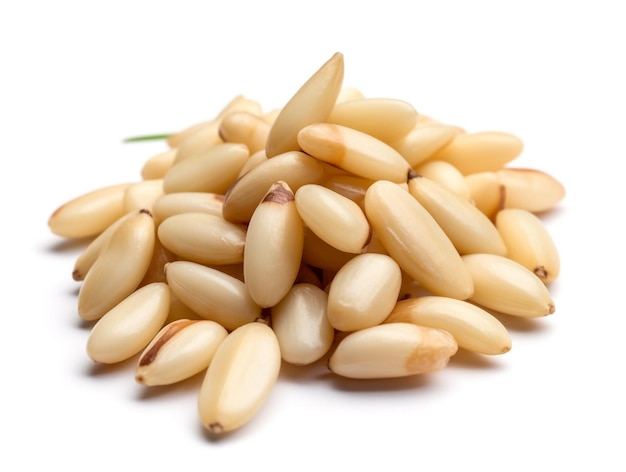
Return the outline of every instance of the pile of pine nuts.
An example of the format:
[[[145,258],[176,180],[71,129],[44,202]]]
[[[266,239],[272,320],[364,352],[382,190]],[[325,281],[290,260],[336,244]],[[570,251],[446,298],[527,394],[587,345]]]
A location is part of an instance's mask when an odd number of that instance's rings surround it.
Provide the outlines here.
[[[79,317],[94,322],[86,343],[87,355],[97,363],[118,363],[137,356],[136,381],[146,386],[169,385],[197,375],[205,375],[198,396],[199,419],[210,432],[217,434],[244,426],[261,407],[276,383],[282,362],[302,366],[325,360],[333,374],[355,379],[381,379],[439,371],[460,348],[487,356],[509,352],[512,341],[501,317],[542,317],[556,310],[547,287],[559,274],[559,257],[554,243],[539,215],[557,205],[564,196],[563,184],[541,170],[508,166],[523,151],[521,140],[504,132],[470,132],[419,114],[409,103],[396,99],[366,98],[358,89],[343,88],[344,56],[337,52],[300,87],[283,109],[264,112],[256,101],[237,95],[214,118],[168,136],[166,150],[146,160],[137,182],[119,183],[84,194],[57,208],[48,221],[51,232],[65,238],[92,238],[74,264],[73,279],[82,282],[77,301]]]

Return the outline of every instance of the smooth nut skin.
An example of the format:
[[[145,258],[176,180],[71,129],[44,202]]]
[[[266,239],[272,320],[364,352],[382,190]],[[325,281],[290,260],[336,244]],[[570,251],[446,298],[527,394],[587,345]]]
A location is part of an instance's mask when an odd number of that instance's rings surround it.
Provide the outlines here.
[[[337,273],[330,285],[328,299],[328,318],[335,329],[342,331],[354,331],[380,324],[389,314],[393,308],[397,300],[402,282],[401,270],[397,263],[388,255],[373,253],[365,253],[356,256],[345,264]]]
[[[207,370],[198,398],[199,415],[202,423],[211,433],[219,434],[239,428],[251,420],[262,406],[271,392],[278,377],[281,363],[280,347],[276,336],[271,328],[264,323],[254,322],[242,326],[231,332],[219,346]]]
[[[440,370],[446,366],[450,358],[457,352],[458,346],[454,338],[446,331],[423,327],[408,323],[389,323],[368,328],[351,333],[340,341],[329,360],[329,367],[332,372],[345,377],[357,379],[376,379],[402,377]]]

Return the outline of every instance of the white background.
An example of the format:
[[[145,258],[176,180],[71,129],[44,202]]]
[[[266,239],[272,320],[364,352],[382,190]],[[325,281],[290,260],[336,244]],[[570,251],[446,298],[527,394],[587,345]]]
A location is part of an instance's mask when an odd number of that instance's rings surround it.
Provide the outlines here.
[[[626,77],[624,70],[626,35],[620,1],[473,1],[252,2],[128,1],[97,2],[25,0],[0,5],[0,128],[2,163],[3,306],[0,345],[2,384],[0,392],[1,471],[83,468],[87,470],[276,470],[573,470],[626,471],[624,452],[626,412],[624,379],[625,285],[623,244]],[[526,146],[516,165],[547,170],[567,187],[567,196],[545,220],[562,254],[562,276],[550,287],[558,310],[549,318],[509,323],[514,349],[501,357],[459,356],[444,371],[425,377],[386,382],[356,382],[333,379],[323,367],[302,370],[287,367],[261,413],[242,429],[215,442],[204,435],[195,411],[198,378],[171,389],[145,390],[133,381],[133,362],[109,369],[94,366],[84,352],[89,327],[76,314],[77,283],[70,278],[74,260],[82,248],[49,233],[46,220],[61,203],[97,187],[138,178],[143,161],[165,148],[163,143],[121,144],[122,138],[136,134],[174,131],[213,116],[235,95],[242,94],[260,102],[267,110],[282,106],[301,84],[337,50],[345,54],[345,85],[357,87],[367,95],[409,100],[419,112],[473,131],[498,130],[518,135]]]

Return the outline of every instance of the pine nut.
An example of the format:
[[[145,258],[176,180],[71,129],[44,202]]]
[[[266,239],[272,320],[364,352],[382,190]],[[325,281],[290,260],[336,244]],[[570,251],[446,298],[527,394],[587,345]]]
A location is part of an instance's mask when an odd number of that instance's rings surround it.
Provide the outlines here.
[[[154,222],[150,213],[145,211],[138,211],[121,223],[109,239],[85,277],[78,295],[78,315],[87,320],[96,320],[129,295],[136,289],[145,275],[153,255],[156,236]]]
[[[233,264],[242,262],[246,237],[246,230],[243,226],[228,222],[220,216],[197,212],[188,212],[171,216],[162,221],[158,228],[158,237],[161,243],[169,250],[181,258],[191,261],[208,265],[213,264]]]
[[[218,347],[228,334],[225,328],[215,322],[208,320],[192,320],[184,319],[172,322],[163,327],[145,348],[137,363],[135,378],[138,383],[149,386],[173,384],[191,377],[206,369],[209,365]]]
[[[511,350],[512,340],[500,316],[539,317],[555,312],[549,285],[559,274],[560,264],[556,246],[538,214],[556,207],[566,194],[562,184],[544,171],[508,166],[523,150],[522,140],[506,132],[469,132],[457,125],[444,123],[421,113],[400,99],[366,97],[358,88],[343,88],[344,56],[337,52],[310,77],[283,107],[265,111],[256,101],[237,95],[212,118],[190,126],[168,137],[166,150],[147,159],[141,171],[142,180],[103,187],[64,203],[47,220],[51,233],[68,238],[92,238],[74,262],[72,278],[83,283],[78,293],[78,316],[95,322],[87,341],[87,355],[95,362],[115,364],[138,354],[134,379],[144,386],[169,385],[205,372],[197,403],[200,422],[213,435],[241,428],[255,416],[272,391],[283,363],[303,368],[326,361],[330,374],[355,379],[386,379],[439,371],[461,348],[482,355],[501,355]]]
[[[274,331],[263,323],[248,323],[231,332],[219,346],[207,370],[198,398],[198,408],[201,421],[205,428],[213,434],[219,434],[239,428],[251,420],[260,409],[270,394],[278,377],[281,362],[280,347]]]
[[[508,249],[507,256],[511,259],[521,264],[534,273],[547,285],[558,277],[560,269],[560,263],[558,251],[552,238],[541,219],[528,210],[511,208],[500,210],[496,216],[496,226],[502,237]]]
[[[371,231],[370,226],[363,212],[358,205],[351,200],[322,186],[314,184],[309,184],[301,187],[295,192],[295,202],[298,212],[305,224],[325,242],[341,251],[351,253],[360,253],[369,242]]]
[[[84,194],[64,204],[55,210],[48,220],[48,226],[52,233],[65,238],[79,238],[96,236],[125,214],[124,203],[124,193],[131,183],[125,183],[105,187]]]
[[[380,324],[389,315],[397,300],[402,282],[401,269],[391,256],[380,254],[368,253],[358,255],[345,264],[336,274],[330,285],[328,296],[328,319],[334,328],[341,331],[355,331]]]
[[[334,107],[342,85],[344,73],[344,62],[342,53],[336,53],[317,70],[300,88],[284,106],[274,121],[268,136],[266,146],[266,155],[270,158],[289,151],[299,151],[300,147],[297,137],[300,130],[309,124],[325,121]]]
[[[282,300],[271,309],[272,327],[279,342],[282,359],[287,362],[297,365],[308,365],[322,358],[330,350],[334,337],[334,330],[328,319],[327,312],[327,303],[328,295],[320,288],[314,285],[306,283],[296,283]]]
[[[489,171],[497,171],[520,155],[523,148],[523,142],[518,138],[510,134],[501,132],[481,132],[477,133],[467,133],[457,134],[452,141],[436,153],[432,158],[449,162],[454,165],[465,175],[478,172]]]
[[[368,328],[351,333],[341,340],[329,359],[329,367],[332,372],[342,376],[357,379],[375,379],[401,377],[438,371],[446,366],[450,358],[457,352],[458,346],[454,338],[446,331],[414,325],[409,323],[389,323]]]
[[[117,363],[130,358],[146,347],[161,328],[165,322],[168,313],[170,301],[170,289],[166,283],[153,283],[145,286],[132,293],[100,318],[92,328],[87,343],[87,352],[90,358],[96,362],[103,363]]]
[[[401,100],[381,98],[365,98],[346,101],[335,105],[326,122],[343,126],[360,131],[376,138],[388,144],[400,139],[411,131],[417,123],[417,112],[411,104]]]
[[[278,303],[287,293],[295,282],[302,258],[303,240],[303,224],[295,206],[294,194],[286,183],[279,181],[270,188],[250,219],[246,233],[243,264],[245,284],[253,300],[262,307],[271,307]]]

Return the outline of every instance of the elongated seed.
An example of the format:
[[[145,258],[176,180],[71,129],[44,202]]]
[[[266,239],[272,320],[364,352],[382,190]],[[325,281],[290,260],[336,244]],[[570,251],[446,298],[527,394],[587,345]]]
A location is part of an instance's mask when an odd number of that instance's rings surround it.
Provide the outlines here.
[[[53,212],[48,221],[48,226],[52,233],[67,238],[74,238],[91,237],[99,234],[118,219],[125,214],[124,205],[124,191],[132,184],[128,183],[122,183],[93,190],[68,201]]]
[[[506,255],[507,248],[499,232],[490,219],[470,202],[453,191],[434,181],[411,172],[408,179],[409,192],[430,214],[450,239],[460,254],[481,253],[488,253]]]
[[[421,204],[410,194],[398,186],[388,181],[381,180],[374,183],[368,188],[365,198],[365,212],[375,233],[386,250],[396,261],[404,271],[434,294],[461,299],[468,299],[473,291],[472,279],[459,254],[446,234]]]
[[[198,413],[203,426],[213,434],[219,434],[240,428],[251,420],[261,408],[269,396],[277,380],[281,363],[280,347],[274,331],[263,323],[249,323],[231,332],[219,346],[208,368],[198,396]]]
[[[544,316],[554,313],[555,305],[548,290],[543,282],[532,272],[520,264],[506,257],[492,254],[471,254],[462,256],[463,261],[471,274],[474,284],[474,292],[470,300],[487,308],[509,315],[524,317],[537,317]]]
[[[295,194],[295,203],[299,214],[306,225],[324,241],[343,252],[360,253],[368,243],[371,233],[370,226],[361,208],[353,201],[323,186],[314,184],[308,184],[299,188]]]
[[[271,185],[278,181],[284,181],[294,193],[300,186],[310,183],[316,183],[323,177],[323,168],[318,160],[300,151],[293,151],[272,157],[254,167],[235,182],[226,193],[223,205],[223,215],[226,220],[236,223],[248,223],[254,211],[264,197]]]
[[[158,224],[170,216],[182,213],[193,212],[198,212],[221,216],[224,197],[223,195],[209,192],[176,192],[178,193],[167,194],[163,195],[156,200],[153,206],[153,213],[155,221]]]
[[[300,130],[311,123],[322,122],[326,120],[335,104],[342,85],[344,73],[344,61],[342,53],[336,53],[327,61],[306,81],[283,107],[274,121],[269,133],[266,144],[266,155],[270,158],[289,151],[300,151],[297,135]]]
[[[520,155],[523,149],[523,143],[519,138],[508,133],[500,132],[479,132],[477,133],[466,133],[456,134],[453,140],[435,154],[432,158],[449,162],[459,169],[464,175],[486,171],[497,171]]]
[[[162,221],[158,228],[158,238],[165,247],[183,259],[204,264],[235,264],[243,261],[244,248],[246,237],[246,227],[226,221],[220,216],[197,212],[188,212],[171,216]]]
[[[298,143],[303,150],[316,158],[359,176],[370,179],[382,179],[397,182],[403,182],[409,169],[409,164],[397,151],[382,141],[362,132],[342,126],[325,123],[316,123],[307,126],[298,133]]]
[[[287,362],[297,365],[308,365],[322,358],[330,350],[334,337],[334,330],[328,319],[327,312],[327,301],[328,297],[325,291],[315,285],[308,283],[297,283],[292,287],[284,298],[271,309],[272,328],[279,342],[282,359]]]
[[[233,143],[222,143],[210,147],[203,151],[197,153],[171,167],[163,178],[163,188],[165,193],[186,192],[204,192],[224,194],[236,179],[241,169],[249,157],[249,152],[245,144]]]
[[[254,212],[248,226],[246,234],[243,263],[245,284],[253,300],[262,307],[271,307],[280,301],[288,292],[296,279],[302,258],[303,242],[303,223],[297,211],[292,191],[286,183],[280,181],[270,187],[265,196]]]
[[[328,319],[334,328],[341,331],[354,331],[380,324],[389,315],[397,300],[402,282],[401,270],[397,263],[390,257],[382,254],[369,253],[358,255],[345,264],[337,273],[330,285],[328,296]]]
[[[418,297],[399,301],[384,323],[407,322],[422,326],[441,329],[450,333],[455,339],[460,347],[480,354],[494,355],[506,353],[511,349],[511,339],[507,330],[499,320],[483,309],[471,303],[447,297],[429,296]]]
[[[256,320],[261,314],[261,307],[252,300],[243,282],[232,276],[213,268],[189,261],[175,261],[165,267],[167,282],[178,299],[200,316],[218,323],[227,329],[232,330],[242,325]]]
[[[547,285],[558,277],[560,270],[560,259],[556,245],[542,220],[534,214],[528,210],[511,208],[500,210],[496,216],[496,226],[502,237],[508,249],[507,257],[521,264],[534,273]]]
[[[412,105],[406,101],[387,98],[362,98],[342,102],[335,105],[326,122],[343,126],[360,131],[389,144],[401,138],[414,128],[417,122],[418,113]]]
[[[145,211],[137,211],[122,222],[109,239],[85,277],[78,295],[78,315],[87,320],[94,320],[99,318],[133,292],[138,286],[145,275],[150,263],[153,254],[156,236],[154,221],[150,213]]]
[[[217,349],[228,333],[226,329],[214,321],[183,319],[169,323],[163,327],[141,354],[136,367],[135,378],[137,382],[147,386],[168,385],[184,380],[205,370],[209,365]]]
[[[409,323],[389,323],[368,328],[351,333],[341,340],[329,360],[329,368],[333,373],[346,377],[357,379],[375,379],[401,377],[432,372],[443,369],[448,363],[449,359],[457,352],[458,346],[454,338],[447,331],[414,325]]]
[[[132,293],[100,318],[93,327],[87,341],[87,352],[90,358],[96,362],[109,364],[123,361],[142,351],[149,343],[161,328],[167,318],[170,302],[170,289],[166,283],[154,283],[145,286]]]
[[[509,167],[496,172],[497,177],[504,188],[504,201],[503,208],[516,208],[525,209],[534,213],[538,213],[552,209],[565,197],[565,190],[563,185],[551,175],[538,169],[520,168]]]

